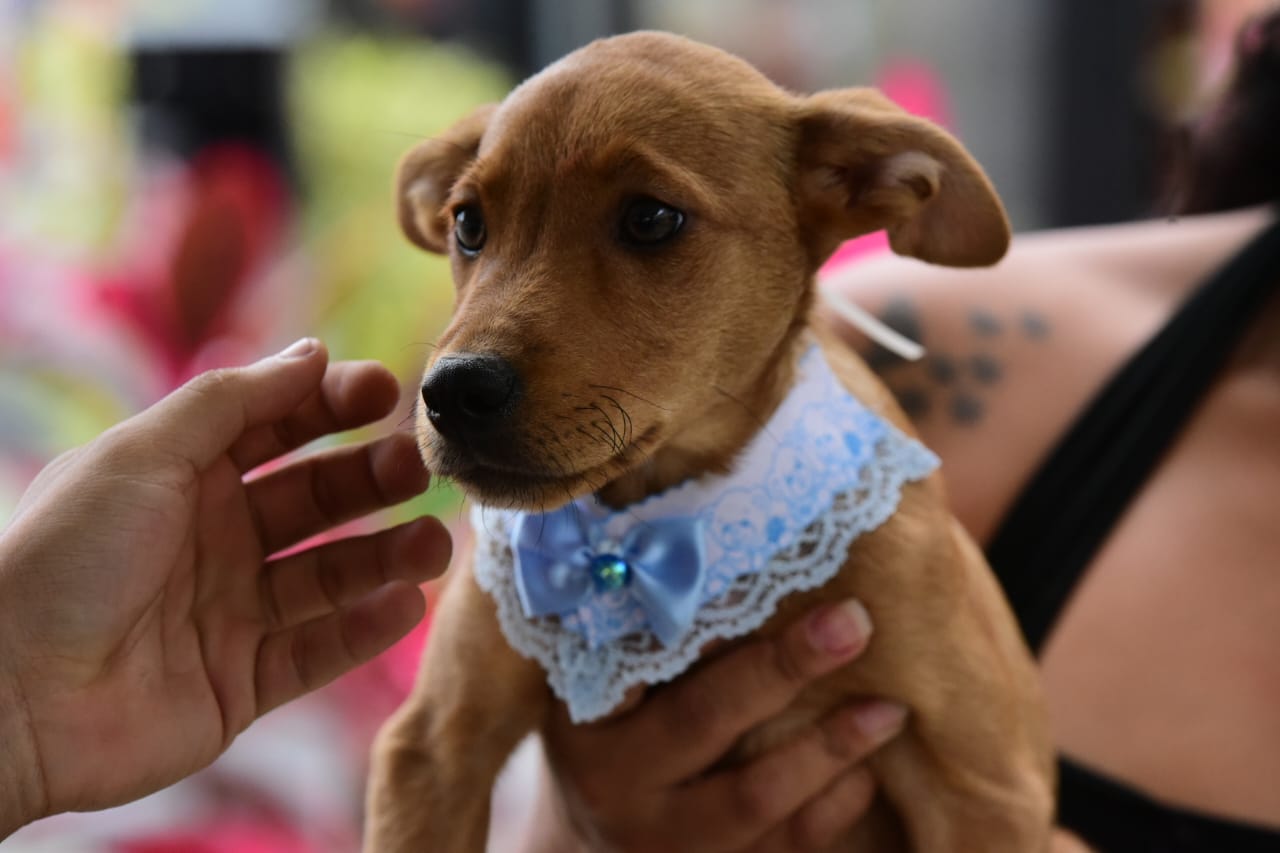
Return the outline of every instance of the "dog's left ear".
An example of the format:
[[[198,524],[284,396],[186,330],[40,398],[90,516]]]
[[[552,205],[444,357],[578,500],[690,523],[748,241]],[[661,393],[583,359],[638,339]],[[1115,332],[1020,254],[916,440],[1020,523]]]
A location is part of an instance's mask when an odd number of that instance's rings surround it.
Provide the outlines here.
[[[894,252],[949,266],[980,266],[996,263],[1007,250],[1011,231],[1003,206],[982,169],[955,139],[929,121],[910,115],[873,89],[850,89],[820,93],[799,101],[798,191],[802,226],[810,235],[812,253],[820,264],[843,240],[885,228]]]
[[[443,209],[455,182],[467,165],[475,158],[481,139],[496,105],[490,104],[479,107],[440,135],[420,143],[403,157],[397,170],[395,185],[399,220],[402,230],[408,239],[419,247],[435,253],[446,253],[448,245],[448,228]]]

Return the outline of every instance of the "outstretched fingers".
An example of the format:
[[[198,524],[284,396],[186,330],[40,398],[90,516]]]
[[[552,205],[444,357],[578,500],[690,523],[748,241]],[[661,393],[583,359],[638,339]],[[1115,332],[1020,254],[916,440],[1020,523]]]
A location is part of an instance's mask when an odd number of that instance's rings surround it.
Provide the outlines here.
[[[328,367],[320,384],[292,410],[279,419],[249,427],[231,447],[229,453],[233,462],[241,472],[245,472],[323,436],[375,422],[393,412],[400,395],[399,385],[393,374],[380,364],[372,361],[333,363]]]
[[[268,635],[259,646],[255,670],[256,712],[259,716],[282,704],[320,687],[378,655],[410,632],[426,614],[426,604],[422,591],[415,585],[402,581],[394,581],[379,588],[353,605],[285,630]]]
[[[249,430],[288,416],[321,386],[329,355],[319,340],[304,338],[282,352],[245,367],[219,369],[200,374],[128,424],[149,452],[178,457],[201,471],[227,451]]]
[[[273,554],[347,521],[402,502],[424,491],[430,481],[413,437],[405,433],[394,433],[375,441],[316,454],[249,482],[246,487],[250,506],[265,554]]]
[[[417,584],[438,576],[445,570],[451,555],[451,542],[447,529],[436,518],[424,517],[374,534],[343,539],[268,562],[260,581],[261,594],[268,630],[277,631],[295,626],[350,605],[382,586],[396,580]]]

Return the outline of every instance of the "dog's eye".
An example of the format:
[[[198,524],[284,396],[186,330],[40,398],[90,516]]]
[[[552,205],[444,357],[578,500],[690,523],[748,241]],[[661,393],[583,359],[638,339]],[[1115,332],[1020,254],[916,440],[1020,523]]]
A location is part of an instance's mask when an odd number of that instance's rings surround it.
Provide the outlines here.
[[[487,235],[486,225],[479,207],[475,205],[466,205],[457,209],[454,216],[454,228],[455,238],[460,249],[467,255],[475,255],[483,248]]]
[[[641,198],[630,203],[624,212],[621,223],[621,237],[628,243],[647,246],[660,243],[674,236],[681,228],[684,222],[684,214],[678,209],[652,198]]]

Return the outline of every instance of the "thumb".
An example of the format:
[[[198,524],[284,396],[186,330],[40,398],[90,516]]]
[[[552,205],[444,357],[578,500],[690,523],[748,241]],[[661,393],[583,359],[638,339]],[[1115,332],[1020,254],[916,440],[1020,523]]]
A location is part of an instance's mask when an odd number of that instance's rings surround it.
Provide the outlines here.
[[[323,343],[313,338],[303,338],[281,352],[245,367],[216,369],[198,375],[140,416],[147,441],[155,448],[188,460],[197,468],[205,468],[229,448],[248,428],[282,419],[300,405],[319,387],[327,366],[328,355]]]

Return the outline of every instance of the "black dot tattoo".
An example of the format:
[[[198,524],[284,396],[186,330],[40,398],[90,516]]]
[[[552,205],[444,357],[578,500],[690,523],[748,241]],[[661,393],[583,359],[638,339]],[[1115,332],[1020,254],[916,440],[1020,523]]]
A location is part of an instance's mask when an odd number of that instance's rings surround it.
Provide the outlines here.
[[[881,314],[881,320],[892,329],[918,343],[924,344],[924,339],[921,321],[918,310],[909,299],[902,297],[896,297],[886,305]]]
[[[1003,370],[998,360],[989,354],[982,353],[974,356],[970,359],[970,370],[979,383],[986,385],[994,384],[1001,379]]]
[[[995,355],[1000,343],[998,339],[1007,332],[1018,332],[1034,341],[1049,335],[1049,323],[1040,313],[1025,309],[1006,320],[988,308],[973,308],[967,315],[968,330],[982,341],[983,350],[969,356],[932,351],[926,359],[913,365],[890,351],[878,346],[871,347],[867,357],[868,366],[885,376],[895,396],[906,414],[914,420],[922,420],[935,410],[950,416],[955,423],[964,426],[976,426],[985,418],[987,403],[983,394],[1004,378],[1005,364]],[[905,336],[925,343],[922,315],[915,304],[907,297],[897,297],[886,304],[879,316],[886,325]],[[937,397],[939,390],[948,396]]]
[[[1025,311],[1021,317],[1021,324],[1022,330],[1027,337],[1034,340],[1043,340],[1049,336],[1050,328],[1047,319],[1039,313],[1031,311]]]
[[[888,326],[906,337],[923,344],[923,332],[918,310],[910,300],[904,297],[896,297],[888,302],[879,314],[879,319]],[[877,344],[868,352],[865,359],[868,366],[877,373],[884,373],[889,369],[907,364],[906,360],[896,353]]]
[[[950,385],[957,379],[958,371],[955,361],[952,357],[942,354],[930,355],[927,364],[927,369],[931,378],[942,386]]]
[[[888,368],[905,362],[899,355],[877,344],[866,356],[866,363],[874,372],[881,373]]]
[[[903,411],[912,419],[919,419],[927,415],[931,407],[929,395],[923,389],[915,387],[897,388],[894,392]]]
[[[974,309],[970,314],[969,320],[972,330],[982,337],[993,337],[999,335],[1003,329],[1003,325],[997,316],[991,312],[984,309]]]
[[[965,393],[960,393],[952,399],[950,408],[952,416],[956,422],[965,425],[974,425],[980,421],[984,413],[984,404],[978,397]]]

